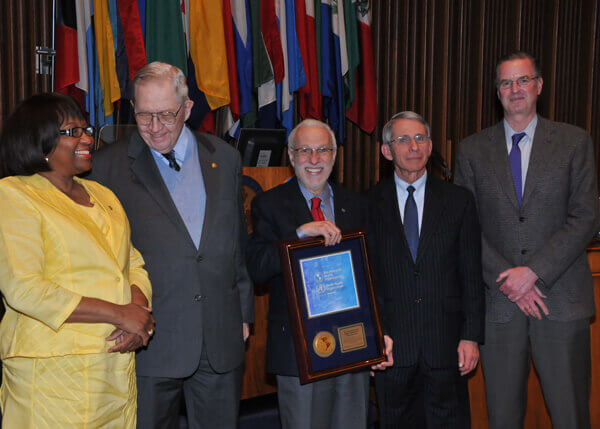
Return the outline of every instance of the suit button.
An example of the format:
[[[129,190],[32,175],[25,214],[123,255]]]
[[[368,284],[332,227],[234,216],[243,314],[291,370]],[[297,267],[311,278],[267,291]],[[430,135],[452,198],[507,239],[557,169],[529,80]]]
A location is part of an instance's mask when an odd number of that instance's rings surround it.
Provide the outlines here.
[[[519,222],[521,222],[521,223],[525,221],[525,217],[521,216],[520,218],[519,216]]]
[[[413,301],[417,304],[420,304],[422,302],[422,298],[418,298]]]
[[[416,277],[420,275],[420,271],[419,270],[415,270],[414,272],[414,276]]]
[[[527,250],[526,249],[522,249],[524,250],[521,250],[521,254],[523,255],[527,254]]]
[[[201,262],[203,259],[202,255],[197,255],[196,260],[199,262]]]
[[[203,296],[199,294],[198,294],[194,296],[194,300],[196,301],[200,301],[204,299],[204,296]]]

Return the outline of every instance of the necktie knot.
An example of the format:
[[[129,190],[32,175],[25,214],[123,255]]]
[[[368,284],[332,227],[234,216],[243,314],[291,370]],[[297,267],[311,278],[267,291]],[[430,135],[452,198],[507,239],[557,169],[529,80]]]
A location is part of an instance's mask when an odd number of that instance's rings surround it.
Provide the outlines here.
[[[180,167],[176,160],[174,150],[171,150],[170,152],[162,154],[168,161],[169,163],[169,167],[173,169],[178,172],[179,170],[180,172]]]
[[[513,146],[520,144],[519,143],[523,138],[526,134],[525,132],[520,132],[522,133],[516,133],[511,136],[512,140]]]
[[[311,200],[311,214],[313,218],[313,220],[318,221],[323,221],[325,220],[324,215],[320,207],[321,203],[321,199],[318,197],[313,197]]]
[[[409,196],[412,196],[415,190],[415,188],[411,185],[407,187],[407,191],[409,194]]]

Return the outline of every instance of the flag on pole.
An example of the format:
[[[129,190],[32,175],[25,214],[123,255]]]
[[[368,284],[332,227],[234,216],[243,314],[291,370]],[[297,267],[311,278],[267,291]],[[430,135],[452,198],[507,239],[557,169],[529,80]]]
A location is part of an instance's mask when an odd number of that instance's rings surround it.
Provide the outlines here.
[[[356,70],[360,63],[360,54],[357,28],[358,24],[356,10],[357,0],[344,0],[344,16],[348,63],[348,70],[344,77],[344,99],[345,103],[344,110],[349,108],[355,99],[355,80]]]
[[[69,93],[69,87],[79,82],[78,40],[77,17],[75,4],[73,1],[64,0],[57,2],[56,23],[56,51],[55,70],[54,91]]]
[[[146,56],[140,16],[138,4],[136,0],[118,0],[118,9],[122,24],[124,40],[128,63],[129,80],[133,80],[137,72],[146,64]]]
[[[339,144],[343,143],[344,135],[344,122],[342,78],[342,65],[341,50],[339,32],[340,31],[338,9],[332,7],[333,0],[321,0],[321,72],[321,89],[323,96],[323,114],[336,135]]]
[[[299,89],[298,98],[298,107],[300,115],[304,119],[309,118],[322,119],[322,105],[321,94],[319,90],[319,77],[317,51],[315,21],[315,9],[314,0],[297,0],[295,4],[296,6],[296,26],[297,34],[306,80],[306,84]]]
[[[223,16],[226,52],[228,67],[228,78],[230,94],[229,116],[231,116],[231,124],[240,117],[240,108],[237,71],[234,34],[233,29],[233,20],[230,0],[223,0]],[[231,125],[226,128],[229,129]]]
[[[196,78],[199,88],[205,95],[208,103],[212,110],[230,103],[230,92],[228,74],[228,63],[226,55],[226,50],[222,8],[219,0],[196,0],[190,3],[190,55],[196,67]]]
[[[95,37],[97,53],[100,83],[102,88],[103,96],[103,107],[106,116],[112,114],[114,110],[113,103],[119,100],[121,95],[121,91],[116,73],[116,64],[113,37],[108,8],[108,2],[100,1],[94,1],[94,20]]]
[[[146,54],[148,63],[155,61],[160,61],[171,64],[181,69],[187,77],[187,58],[181,13],[181,7],[179,1],[151,0],[146,0],[146,32],[145,36],[146,46]]]
[[[358,0],[357,5],[358,31],[360,46],[360,54],[361,60],[357,75],[356,84],[356,98],[346,114],[347,118],[356,124],[364,131],[368,133],[372,133],[377,123],[377,115],[376,86],[373,47],[371,20],[371,8],[367,0]]]
[[[248,5],[248,0],[231,0],[231,9],[234,26],[233,30],[235,45],[235,51],[237,72],[240,109],[240,115],[244,115],[252,109],[253,99],[253,95],[252,91],[253,85],[252,43],[250,28],[250,11]]]
[[[277,15],[283,51],[285,75],[281,83],[277,84],[278,118],[281,122],[282,126],[290,133],[293,127],[293,93],[306,84],[306,79],[296,33],[296,29],[295,8],[293,0],[280,0],[277,5]]]

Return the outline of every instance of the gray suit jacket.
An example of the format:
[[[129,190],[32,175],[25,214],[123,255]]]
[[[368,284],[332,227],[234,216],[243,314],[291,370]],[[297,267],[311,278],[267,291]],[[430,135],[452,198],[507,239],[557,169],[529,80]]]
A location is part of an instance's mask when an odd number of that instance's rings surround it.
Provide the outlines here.
[[[593,284],[585,249],[597,229],[598,200],[592,140],[584,130],[568,124],[554,122],[538,116],[538,123],[536,128],[521,206],[518,203],[510,168],[504,130],[502,121],[467,138],[459,145],[455,168],[455,182],[470,189],[475,196],[480,218],[482,233],[482,256],[484,280],[486,284],[486,316],[488,321],[503,322],[510,320],[518,309],[500,290],[495,280],[500,272],[516,266],[529,266],[539,277],[537,284],[547,297],[545,301],[550,312],[548,319],[566,321],[592,316],[594,312]]]
[[[251,322],[253,318],[253,290],[245,265],[246,228],[241,199],[241,166],[239,154],[215,136],[197,133],[198,151],[206,192],[206,210],[200,245],[196,248],[164,183],[150,151],[136,131],[128,141],[118,142],[103,149],[94,156],[91,178],[100,182],[112,190],[122,203],[131,224],[133,244],[143,255],[153,288],[153,312],[156,322],[156,331],[147,348],[139,351],[136,357],[137,375],[178,378],[192,374],[198,366],[203,344],[205,345],[209,361],[215,372],[226,372],[240,365],[243,360],[245,350],[242,334],[242,322]]]

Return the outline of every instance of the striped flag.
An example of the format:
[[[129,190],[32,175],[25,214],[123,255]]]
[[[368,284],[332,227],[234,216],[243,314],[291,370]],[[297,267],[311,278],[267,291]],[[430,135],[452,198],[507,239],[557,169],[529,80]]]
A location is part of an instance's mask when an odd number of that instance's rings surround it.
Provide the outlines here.
[[[116,73],[116,65],[113,36],[109,15],[108,6],[108,2],[98,1],[94,1],[94,24],[100,83],[102,87],[103,95],[103,107],[106,116],[112,114],[114,110],[113,103],[119,100],[121,95],[121,91]]]
[[[234,26],[233,30],[235,45],[236,64],[237,70],[240,111],[240,115],[244,115],[252,109],[253,99],[252,89],[253,85],[252,42],[250,28],[250,11],[248,5],[248,0],[231,0],[231,9]]]
[[[55,71],[54,90],[59,92],[70,93],[69,87],[75,84],[80,80],[79,75],[79,63],[77,58],[78,52],[78,42],[77,19],[75,2],[72,0],[62,0],[57,3],[56,24],[56,50]]]
[[[281,83],[277,85],[277,96],[278,104],[277,108],[278,118],[283,126],[289,133],[293,127],[293,93],[306,84],[306,79],[296,33],[296,28],[295,9],[293,0],[278,0],[277,7],[277,15],[281,37],[283,51],[285,75]]]
[[[223,16],[226,52],[228,67],[228,77],[230,96],[229,115],[232,116],[231,125],[234,123],[233,119],[237,120],[240,115],[240,107],[238,85],[237,69],[235,51],[235,43],[233,31],[233,20],[230,0],[223,0],[222,4],[223,8]]]
[[[137,72],[146,64],[146,56],[140,16],[138,4],[136,0],[118,0],[118,9],[122,25],[126,52],[127,56],[129,79],[132,80]]]
[[[372,133],[376,126],[377,122],[377,112],[376,87],[372,33],[371,26],[371,8],[367,0],[358,0],[357,5],[358,30],[360,46],[360,54],[361,60],[357,75],[356,84],[356,98],[349,109],[346,114],[347,118],[356,124],[363,130],[368,133]]]
[[[303,119],[309,118],[322,119],[322,105],[321,94],[319,90],[319,78],[315,24],[315,5],[314,0],[297,0],[295,4],[296,6],[296,28],[306,79],[306,84],[299,89],[298,100],[298,107],[300,114]]]
[[[343,143],[344,135],[344,121],[342,79],[342,64],[340,35],[339,4],[337,8],[332,7],[333,0],[321,0],[321,15],[320,19],[321,33],[321,89],[323,96],[323,113],[329,124],[335,133],[339,144]]]

